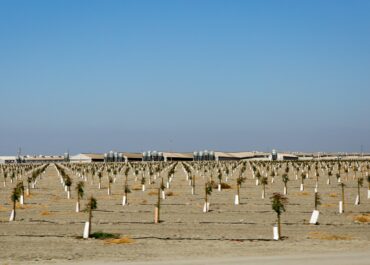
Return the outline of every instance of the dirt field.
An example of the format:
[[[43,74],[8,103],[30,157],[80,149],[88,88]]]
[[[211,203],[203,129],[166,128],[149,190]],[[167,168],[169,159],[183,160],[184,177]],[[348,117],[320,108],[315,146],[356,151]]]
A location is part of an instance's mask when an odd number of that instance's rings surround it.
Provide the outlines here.
[[[308,224],[314,205],[314,195],[315,179],[311,177],[305,181],[305,192],[299,192],[300,179],[296,180],[292,171],[288,185],[288,194],[289,202],[286,213],[282,214],[282,235],[286,237],[280,241],[272,241],[272,227],[276,220],[276,214],[272,210],[269,198],[273,192],[283,192],[283,184],[280,177],[276,177],[275,183],[266,185],[266,199],[261,199],[262,187],[256,185],[251,173],[247,169],[247,179],[240,191],[241,205],[234,205],[234,196],[236,192],[234,175],[228,181],[232,188],[219,191],[213,190],[211,197],[211,211],[207,213],[202,212],[204,200],[204,181],[202,177],[197,178],[196,195],[191,195],[191,190],[181,165],[179,164],[169,190],[174,194],[162,201],[161,214],[161,223],[153,224],[154,206],[157,200],[155,192],[160,182],[148,186],[145,192],[141,191],[140,179],[135,183],[131,172],[129,176],[129,183],[132,191],[129,195],[129,205],[121,206],[123,191],[123,176],[119,176],[112,186],[112,196],[107,194],[107,179],[103,178],[102,189],[98,190],[98,181],[87,180],[85,198],[81,202],[83,208],[89,195],[94,194],[98,203],[98,208],[93,214],[93,232],[100,231],[117,234],[128,239],[115,243],[94,239],[81,239],[84,223],[88,217],[86,212],[75,213],[76,193],[72,185],[72,198],[68,200],[54,165],[50,165],[29,196],[25,198],[25,204],[17,209],[17,220],[9,223],[9,217],[12,206],[10,199],[11,183],[7,182],[7,187],[0,186],[0,264],[25,264],[35,263],[52,264],[81,262],[86,263],[120,262],[173,261],[204,258],[226,259],[266,256],[297,256],[326,254],[335,255],[342,253],[360,253],[357,257],[370,252],[370,224],[365,220],[370,212],[370,202],[367,198],[367,182],[361,190],[361,205],[354,206],[357,190],[356,181],[351,179],[346,182],[346,213],[338,215],[338,204],[341,192],[334,176],[330,185],[326,185],[326,177],[320,177],[318,190],[322,199],[320,210],[319,225]],[[353,218],[364,214],[363,222],[358,222]],[[73,185],[78,181],[78,177],[71,174]]]

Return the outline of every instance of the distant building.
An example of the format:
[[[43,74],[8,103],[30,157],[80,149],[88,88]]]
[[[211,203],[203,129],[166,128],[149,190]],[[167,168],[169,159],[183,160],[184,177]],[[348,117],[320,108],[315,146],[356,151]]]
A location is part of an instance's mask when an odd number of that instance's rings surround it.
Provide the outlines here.
[[[100,162],[104,162],[104,155],[102,154],[86,153],[83,153],[71,156],[70,157],[70,162],[79,163],[85,163]]]

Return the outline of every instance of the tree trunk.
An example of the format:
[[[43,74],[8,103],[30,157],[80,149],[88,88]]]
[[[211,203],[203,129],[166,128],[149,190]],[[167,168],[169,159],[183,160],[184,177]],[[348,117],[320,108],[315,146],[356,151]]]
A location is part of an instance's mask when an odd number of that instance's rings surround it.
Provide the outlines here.
[[[344,192],[344,186],[342,186],[342,209],[344,214],[345,208],[345,204],[344,197],[345,199]]]
[[[358,204],[360,204],[360,186],[358,182]]]
[[[91,221],[92,219],[92,209],[89,209],[89,232],[88,233],[90,238],[91,233],[91,229],[92,225]]]
[[[13,217],[13,221],[15,221],[16,215],[16,201],[14,201],[13,204],[13,209],[14,213]]]
[[[281,238],[281,225],[280,214],[277,215],[278,227],[278,237],[280,241]]]

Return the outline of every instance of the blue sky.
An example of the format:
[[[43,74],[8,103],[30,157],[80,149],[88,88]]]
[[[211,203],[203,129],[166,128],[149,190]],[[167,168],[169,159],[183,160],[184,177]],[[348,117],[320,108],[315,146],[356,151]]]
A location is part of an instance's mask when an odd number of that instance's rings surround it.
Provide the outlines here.
[[[0,154],[14,154],[20,146],[25,153],[53,153],[104,152],[112,149],[122,151],[165,150],[189,151],[207,149],[234,151],[243,150],[268,150],[272,149],[306,151],[359,151],[362,144],[365,151],[370,151],[370,47],[370,1],[206,1],[91,1],[56,0],[52,1],[0,1]]]

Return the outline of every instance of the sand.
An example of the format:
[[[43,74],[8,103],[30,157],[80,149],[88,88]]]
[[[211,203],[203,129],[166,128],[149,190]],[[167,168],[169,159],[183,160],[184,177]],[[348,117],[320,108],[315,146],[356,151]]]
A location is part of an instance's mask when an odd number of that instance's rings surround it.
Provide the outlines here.
[[[154,208],[157,199],[156,195],[148,195],[160,184],[147,185],[147,191],[133,190],[134,186],[140,187],[140,181],[134,184],[134,177],[130,174],[129,178],[132,191],[129,195],[129,205],[122,207],[123,177],[119,177],[112,187],[112,196],[107,195],[107,179],[103,178],[103,189],[99,190],[97,179],[94,184],[86,183],[86,195],[94,194],[98,202],[98,210],[94,212],[92,231],[104,231],[132,239],[132,243],[118,244],[110,244],[103,240],[94,239],[82,240],[83,225],[87,218],[87,212],[75,213],[75,191],[72,189],[72,199],[68,200],[54,166],[50,165],[30,196],[25,198],[25,207],[17,209],[17,222],[8,222],[11,206],[9,198],[11,187],[10,183],[0,189],[0,264],[30,264],[34,263],[49,264],[109,264],[137,262],[133,264],[171,264],[175,262],[181,264],[208,264],[244,264],[249,261],[253,264],[272,264],[273,260],[281,264],[296,264],[297,260],[308,262],[305,256],[321,257],[323,264],[349,264],[343,262],[351,260],[350,264],[362,264],[369,258],[370,248],[370,228],[368,223],[355,222],[353,218],[358,215],[370,213],[370,200],[366,199],[367,188],[361,188],[362,202],[359,206],[354,205],[357,190],[355,180],[347,180],[346,195],[346,213],[338,215],[338,203],[340,195],[340,190],[333,176],[331,185],[326,185],[326,177],[321,177],[318,190],[322,198],[320,209],[319,225],[308,224],[313,208],[313,199],[315,182],[313,177],[305,181],[305,192],[299,192],[300,179],[295,180],[292,171],[288,185],[288,194],[289,202],[286,213],[282,216],[282,233],[285,238],[280,241],[272,241],[272,228],[277,215],[272,211],[269,197],[274,192],[282,192],[284,186],[278,176],[274,184],[269,183],[266,188],[266,198],[261,200],[261,186],[256,186],[250,171],[240,193],[241,197],[241,205],[233,205],[235,192],[235,176],[228,180],[233,189],[220,191],[214,190],[211,196],[211,211],[207,213],[202,212],[204,200],[203,179],[198,176],[196,194],[192,196],[182,168],[178,167],[170,190],[174,194],[162,202],[161,224],[153,224]],[[74,184],[79,180],[76,176],[72,176]],[[81,202],[82,206],[86,203],[86,199]]]

